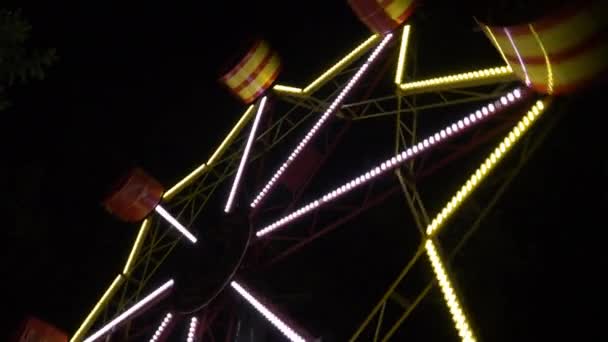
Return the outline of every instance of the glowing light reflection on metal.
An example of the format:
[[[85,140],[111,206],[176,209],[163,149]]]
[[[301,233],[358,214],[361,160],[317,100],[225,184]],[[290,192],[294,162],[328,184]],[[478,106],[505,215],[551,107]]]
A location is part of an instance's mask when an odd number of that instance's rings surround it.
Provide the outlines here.
[[[190,232],[170,214],[160,205],[157,205],[154,210],[158,213],[166,220],[175,228],[193,243],[197,243],[197,238]]]
[[[255,138],[258,125],[264,109],[266,103],[267,97],[263,97],[261,101],[254,121],[247,141],[245,149],[242,156],[232,187],[230,191],[229,195],[224,211],[227,213],[229,213],[231,209],[237,189],[241,179],[243,170],[248,158],[252,144]]]
[[[138,311],[153,300],[168,290],[174,285],[174,281],[172,279],[167,282],[135,304],[131,307],[115,318],[99,330],[84,340],[84,342],[92,342],[102,337],[107,333],[113,328],[125,320]]]
[[[517,47],[516,46],[514,41],[508,28],[504,28],[504,31],[508,38],[515,52],[523,72],[524,72],[525,78],[525,84],[528,86],[532,85],[524,62],[521,56]]]

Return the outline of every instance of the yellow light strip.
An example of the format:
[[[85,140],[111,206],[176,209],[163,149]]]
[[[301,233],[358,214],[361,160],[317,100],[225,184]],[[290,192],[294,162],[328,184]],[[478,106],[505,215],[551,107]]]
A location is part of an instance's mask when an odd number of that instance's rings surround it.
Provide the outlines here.
[[[399,86],[402,84],[403,76],[405,69],[405,65],[408,45],[410,32],[410,25],[405,25],[403,28],[398,60],[395,77],[395,84]]]
[[[110,299],[118,289],[125,279],[122,275],[118,275],[114,280],[110,286],[106,291],[101,298],[96,304],[92,310],[78,329],[70,339],[70,342],[79,342],[83,340],[83,335],[87,333],[94,321],[101,312],[101,311],[107,304]]]
[[[426,228],[426,234],[429,236],[435,235],[439,229],[455,211],[460,205],[471,193],[489,173],[519,139],[529,128],[546,107],[542,100],[538,100],[527,113],[495,149],[490,155],[472,175],[441,211]]]
[[[538,100],[527,113],[502,141],[452,198],[448,203],[426,228],[426,234],[429,237],[425,244],[426,251],[439,284],[445,300],[460,337],[464,341],[476,341],[473,335],[468,322],[453,288],[434,244],[431,239],[460,205],[480,183],[528,129],[544,110],[546,106],[542,100]]]
[[[333,66],[312,82],[303,90],[304,93],[309,94],[320,87],[321,85],[331,77],[342,70],[354,60],[359,57],[364,53],[374,44],[382,37],[378,34],[374,34],[364,42],[357,47]]]
[[[249,121],[253,116],[255,105],[250,105],[242,116],[239,120],[209,159],[206,164],[212,166],[216,159],[223,154],[228,145],[232,143],[238,134],[242,129]]]
[[[447,305],[457,329],[459,335],[463,341],[472,342],[476,340],[471,330],[465,314],[462,309],[461,305],[453,288],[444,266],[433,242],[429,239],[425,244],[426,251],[431,263],[434,272]]]
[[[206,164],[203,163],[189,174],[177,183],[163,194],[163,200],[170,200],[171,198],[194,180],[199,177],[206,168]]]
[[[273,90],[280,92],[296,94],[302,94],[303,92],[304,91],[300,88],[288,86],[278,84],[273,87]]]
[[[139,230],[134,244],[132,248],[127,261],[123,269],[123,274],[128,276],[130,274],[132,266],[142,247],[143,243],[151,225],[151,219],[145,219],[142,223]]]
[[[316,90],[320,87],[330,78],[342,70],[353,61],[369,50],[374,43],[379,40],[381,36],[377,34],[374,34],[344,57],[320,76],[303,89],[301,88],[277,84],[273,88],[273,90],[282,93],[286,93],[300,95],[308,95]],[[408,32],[409,30],[409,24],[408,27]]]
[[[530,30],[538,44],[544,56],[547,69],[547,90],[548,94],[552,94],[553,92],[553,84],[554,86],[553,73],[552,68],[550,60],[543,43],[535,29],[534,29],[532,24],[529,24],[529,26]]]
[[[185,177],[163,194],[163,200],[169,200],[185,187],[201,176],[208,166],[212,166],[212,162],[218,157],[224,152],[227,147],[236,137],[241,130],[252,117],[254,105],[250,105],[242,116],[207,162],[201,165]]]
[[[495,36],[489,27],[485,25],[481,24],[480,24],[486,32],[487,32],[491,39],[494,44],[495,47],[499,52],[502,58],[505,63],[509,64],[509,63],[502,49]]]
[[[410,91],[408,90],[431,88],[451,84],[457,84],[470,83],[474,81],[484,80],[491,81],[502,78],[513,74],[512,68],[509,65],[505,66],[484,69],[463,73],[439,77],[423,80],[401,84],[400,89],[404,91]]]

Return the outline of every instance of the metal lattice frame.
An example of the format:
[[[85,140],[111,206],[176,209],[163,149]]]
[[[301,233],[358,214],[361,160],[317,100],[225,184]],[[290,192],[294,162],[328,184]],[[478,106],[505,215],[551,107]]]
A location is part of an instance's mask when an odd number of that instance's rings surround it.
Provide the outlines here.
[[[388,341],[402,325],[408,317],[437,284],[437,279],[430,279],[426,286],[413,298],[406,298],[398,292],[399,285],[406,281],[406,277],[415,265],[425,253],[424,241],[426,237],[425,228],[430,222],[420,196],[416,190],[415,185],[404,180],[401,170],[395,172],[408,206],[414,218],[421,237],[421,243],[395,279],[351,337],[349,341]],[[490,214],[511,183],[542,143],[561,116],[555,115],[533,134],[527,136],[511,158],[515,159],[492,175],[493,182],[486,182],[480,192],[493,194],[490,198],[485,200],[481,210],[472,224],[466,228],[465,233],[458,242],[446,255],[445,259],[446,263],[450,263],[474,233],[481,228],[485,218]],[[394,311],[385,309],[390,305],[400,308],[398,315],[390,317],[385,313]],[[440,245],[438,239],[434,238],[435,244]],[[474,197],[469,201],[475,201]]]
[[[419,114],[424,111],[468,103],[475,103],[497,98],[505,93],[507,86],[513,84],[514,79],[510,70],[503,69],[491,75],[482,72],[468,73],[466,77],[446,76],[445,81],[435,80],[416,82],[411,88],[404,82],[407,48],[410,26],[403,29],[396,75],[397,92],[392,95],[378,96],[342,105],[337,116],[350,123],[390,116],[395,117],[395,152],[418,143],[417,131]],[[333,209],[342,212],[340,220],[321,227],[314,218],[310,229],[298,233],[281,231],[269,238],[267,243],[271,248],[263,249],[274,256],[267,258],[271,264],[280,260],[355,217],[367,209],[380,203],[401,190],[423,241],[426,237],[425,228],[431,222],[415,181],[430,175],[438,169],[474,148],[491,140],[514,123],[506,122],[492,131],[477,130],[470,139],[450,148],[449,154],[438,163],[427,165],[418,161],[412,161],[406,167],[395,172],[397,185],[382,193],[373,193],[373,182],[367,186],[365,199]],[[94,308],[72,339],[77,342],[94,325],[103,324],[140,298],[143,290],[180,240],[168,232],[158,220],[148,219],[142,223],[126,265]],[[352,75],[356,69],[348,68],[380,39],[375,34],[305,88],[278,85],[274,87],[275,95],[289,107],[262,130],[256,141],[256,148],[249,162],[260,159],[306,122],[329,106],[330,101],[344,85],[344,77]],[[164,199],[168,206],[187,227],[194,224],[217,188],[236,171],[246,138],[243,129],[253,116],[254,106],[250,106],[227,137],[209,159],[166,193]],[[436,281],[431,281],[418,297],[410,300],[395,290],[415,261],[426,252],[422,243],[398,277],[351,338],[353,341],[360,338],[386,341],[390,338],[416,306],[429,292]],[[540,137],[530,143],[528,137],[517,164],[509,170],[491,202],[480,215],[470,231],[476,230],[481,221],[540,142]],[[396,319],[387,317],[385,307],[394,302],[403,308],[403,314]],[[447,260],[451,260],[462,244],[450,252]],[[412,79],[415,75],[415,67],[407,71]],[[389,320],[395,323],[386,331],[385,326]],[[128,338],[130,329],[126,328],[122,338]],[[287,242],[273,247],[273,241]],[[327,145],[326,158],[331,152],[331,146]],[[292,205],[298,200],[300,193],[294,196]],[[464,242],[471,233],[462,238]],[[438,247],[437,238],[432,239]],[[209,323],[214,319],[207,317]]]
[[[140,298],[143,290],[159,268],[181,239],[168,232],[161,221],[148,219],[141,225],[125,266],[109,287],[72,337],[71,341],[80,341],[94,324],[102,325]],[[195,221],[217,188],[236,171],[246,136],[243,129],[252,118],[254,106],[250,106],[206,163],[202,164],[165,193],[164,199],[180,221],[189,226]],[[328,106],[328,102],[342,86],[337,80],[352,73],[354,69],[345,69],[372,47],[379,37],[375,34],[314,81],[297,97],[283,96],[284,100],[293,105],[258,136],[257,141],[265,142],[263,148],[253,154],[251,162],[257,160],[282,141],[304,123]],[[319,99],[313,92],[331,81],[334,90],[325,91],[325,98]]]

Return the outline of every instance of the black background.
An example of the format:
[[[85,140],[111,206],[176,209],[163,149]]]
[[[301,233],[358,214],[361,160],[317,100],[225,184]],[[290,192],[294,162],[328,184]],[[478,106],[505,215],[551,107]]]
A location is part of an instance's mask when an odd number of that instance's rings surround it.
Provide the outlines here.
[[[280,79],[301,85],[369,34],[343,1],[307,2],[153,2],[88,1],[76,3],[56,2],[7,4],[8,8],[21,7],[33,26],[32,44],[57,48],[61,60],[49,70],[48,79],[11,90],[13,107],[2,114],[3,163],[7,172],[4,201],[9,213],[3,232],[2,274],[5,315],[2,331],[10,333],[25,314],[34,314],[72,333],[123,262],[134,227],[115,221],[99,206],[99,197],[107,185],[130,164],[139,164],[164,183],[169,185],[206,158],[242,110],[242,105],[216,82],[219,71],[247,39],[257,35],[267,37],[284,58],[284,70]],[[488,340],[542,339],[548,335],[579,337],[602,329],[597,318],[603,313],[603,238],[605,229],[607,160],[605,150],[603,88],[579,95],[539,152],[497,207],[499,213],[459,262],[471,266],[462,272],[474,285],[464,293],[469,298],[488,298],[486,307],[478,302],[473,310],[493,313],[474,316],[474,323]],[[433,9],[431,5],[422,8],[420,16],[426,37],[436,37],[419,62],[440,72],[470,68],[468,56],[476,54],[475,46],[445,38],[448,31],[471,33],[474,23],[449,8]],[[332,310],[349,310],[349,306],[369,307],[378,296],[355,296],[350,303],[327,301]],[[445,317],[439,323],[415,321],[431,330],[452,329]],[[334,334],[353,332],[353,322],[342,322],[336,317],[336,326],[350,326]],[[361,235],[341,235],[341,243],[348,245]],[[477,56],[473,65],[492,64]],[[450,58],[451,49],[464,49]],[[327,286],[339,289],[339,282]],[[315,316],[310,311],[301,317]]]

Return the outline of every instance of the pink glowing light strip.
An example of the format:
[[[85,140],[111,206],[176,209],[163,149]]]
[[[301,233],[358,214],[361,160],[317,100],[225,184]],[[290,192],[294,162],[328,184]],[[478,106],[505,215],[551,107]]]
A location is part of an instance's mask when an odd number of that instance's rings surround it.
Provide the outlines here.
[[[263,112],[267,97],[263,97],[261,101],[247,141],[246,146],[241,159],[232,187],[230,191],[228,199],[224,210],[226,214],[229,213],[231,209],[237,189],[241,179],[243,170],[248,158],[253,141],[255,137],[258,125]]]
[[[174,281],[172,279],[167,282],[128,309],[89,337],[84,340],[84,342],[92,342],[98,340],[110,331],[115,327],[137,312],[141,309],[146,305],[170,289],[174,285]]]
[[[305,339],[298,334],[261,303],[251,294],[239,284],[235,281],[231,281],[231,286],[273,325],[281,331],[290,341],[295,342],[305,342]]]
[[[195,342],[195,336],[198,325],[199,324],[198,319],[196,316],[193,316],[190,321],[190,323],[186,341],[189,342]]]
[[[321,206],[321,205],[331,201],[345,194],[375,178],[400,165],[440,142],[459,133],[493,115],[503,107],[514,103],[523,98],[521,91],[516,89],[493,102],[487,105],[428,137],[417,144],[405,150],[393,157],[383,162],[376,167],[357,177],[328,193],[273,223],[257,231],[256,236],[261,237],[287,224]]]
[[[504,28],[504,31],[508,38],[517,56],[519,62],[525,75],[525,84],[530,87],[531,83],[527,70],[524,62],[519,52],[518,48],[517,48],[510,32],[507,28]]]
[[[150,342],[156,342],[159,340],[167,326],[171,321],[173,317],[172,313],[167,313],[165,317],[157,329],[152,337],[149,341]]]
[[[387,34],[369,57],[366,62],[362,65],[355,75],[351,78],[345,87],[334,100],[329,107],[305,136],[296,147],[263,188],[250,205],[252,207],[256,207],[270,191],[280,177],[319,130],[327,120],[331,114],[333,114],[342,102],[344,98],[355,85],[390,40],[392,38],[392,34]]]
[[[160,205],[155,206],[155,211],[160,215],[189,240],[193,243],[197,243],[197,238],[185,227],[178,221],[165,209]]]

